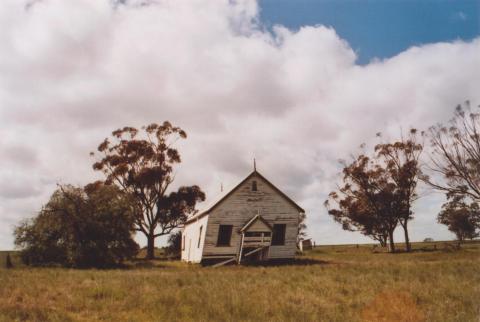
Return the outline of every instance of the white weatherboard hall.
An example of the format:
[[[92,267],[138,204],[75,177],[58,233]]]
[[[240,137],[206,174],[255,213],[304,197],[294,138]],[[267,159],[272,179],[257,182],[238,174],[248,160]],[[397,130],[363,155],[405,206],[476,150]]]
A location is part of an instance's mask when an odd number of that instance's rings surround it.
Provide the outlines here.
[[[230,191],[222,195],[214,202],[187,220],[182,231],[182,248],[181,259],[188,262],[216,263],[220,265],[236,261],[237,263],[275,259],[291,259],[295,257],[299,215],[305,211],[258,172],[255,170]]]

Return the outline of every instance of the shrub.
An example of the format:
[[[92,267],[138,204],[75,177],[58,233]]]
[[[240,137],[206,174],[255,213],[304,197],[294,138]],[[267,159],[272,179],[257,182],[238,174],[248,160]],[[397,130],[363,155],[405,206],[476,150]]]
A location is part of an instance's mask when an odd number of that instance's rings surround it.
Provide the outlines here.
[[[166,248],[166,252],[168,256],[175,258],[180,258],[181,254],[181,244],[182,236],[181,231],[177,231],[177,232],[170,235],[168,240],[168,244]]]
[[[128,197],[120,192],[116,187],[95,183],[82,188],[70,186],[61,186],[54,192],[49,201],[42,209],[37,216],[20,224],[15,230],[15,244],[21,248],[21,257],[26,264],[35,265],[58,265],[72,267],[107,267],[119,264],[125,260],[135,256],[138,250],[138,246],[132,237],[134,230],[133,204]]]

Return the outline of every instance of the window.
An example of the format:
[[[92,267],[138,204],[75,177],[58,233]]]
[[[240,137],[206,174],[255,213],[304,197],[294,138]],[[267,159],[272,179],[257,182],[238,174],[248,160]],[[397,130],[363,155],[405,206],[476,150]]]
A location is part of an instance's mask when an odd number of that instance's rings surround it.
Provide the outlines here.
[[[252,181],[252,191],[257,191],[257,182],[256,181]]]
[[[272,245],[283,245],[285,244],[285,240],[286,224],[274,224],[273,227]]]
[[[233,225],[220,225],[219,228],[219,230],[217,242],[217,246],[230,246],[230,243]]]
[[[182,234],[182,250],[185,250],[185,236],[186,235]]]
[[[201,239],[203,227],[202,225],[199,230],[199,235],[197,248],[200,248]]]

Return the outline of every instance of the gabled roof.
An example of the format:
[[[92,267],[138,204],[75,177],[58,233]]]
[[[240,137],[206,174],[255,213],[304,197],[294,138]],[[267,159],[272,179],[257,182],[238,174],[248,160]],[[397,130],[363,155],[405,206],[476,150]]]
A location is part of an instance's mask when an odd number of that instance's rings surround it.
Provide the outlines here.
[[[272,230],[272,226],[262,217],[258,214],[255,216],[246,223],[240,230],[240,232],[242,232],[248,229],[251,225],[257,221],[257,220],[262,222],[268,229]]]
[[[206,215],[216,208],[223,201],[236,191],[239,187],[253,176],[257,176],[264,181],[274,190],[279,194],[288,202],[298,210],[299,212],[304,213],[304,209],[302,208],[284,193],[274,185],[262,175],[255,169],[255,170],[251,173],[231,190],[219,196],[211,203],[206,207],[200,211],[195,215],[187,220],[185,224],[187,224],[202,217]]]
[[[301,213],[305,213],[305,210],[301,207],[289,197],[278,188],[274,185],[262,175],[258,172],[255,169],[254,173],[260,177],[262,179],[285,199],[292,205]]]

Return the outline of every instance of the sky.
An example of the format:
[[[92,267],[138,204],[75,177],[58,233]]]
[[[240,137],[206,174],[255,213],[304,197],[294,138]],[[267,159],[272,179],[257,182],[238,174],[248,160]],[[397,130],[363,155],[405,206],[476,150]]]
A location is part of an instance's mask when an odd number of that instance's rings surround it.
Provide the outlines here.
[[[0,6],[0,188],[0,249],[13,249],[13,227],[22,219],[34,216],[60,183],[82,185],[103,177],[92,170],[93,159],[89,155],[110,132],[125,125],[137,127],[167,120],[187,131],[189,138],[177,143],[183,161],[177,169],[176,186],[198,184],[207,192],[207,202],[220,192],[220,186],[233,187],[252,171],[254,156],[259,171],[306,210],[308,233],[318,244],[359,243],[371,241],[358,233],[346,232],[329,217],[323,203],[327,196],[340,182],[338,159],[346,159],[364,143],[369,147],[378,142],[375,134],[380,131],[385,139],[397,139],[402,130],[412,127],[423,129],[451,118],[455,106],[469,99],[474,107],[479,104],[480,64],[479,7],[475,1],[278,1],[268,0],[208,1],[137,0],[125,1],[3,0]],[[420,186],[422,198],[415,203],[415,218],[411,224],[411,240],[422,240],[427,237],[443,240],[455,237],[443,226],[436,223],[436,216],[444,199],[443,195]],[[402,241],[402,231],[396,231],[396,239]]]
[[[357,64],[367,64],[373,59],[378,58],[382,59],[391,57],[413,46],[417,46],[428,43],[462,40],[471,40],[479,35],[479,20],[480,2],[476,1],[418,0],[368,0],[362,1],[348,0],[260,0],[261,11],[260,16],[263,23],[270,27],[276,24],[281,24],[294,30],[307,25],[324,25],[333,27],[338,35],[347,41],[349,45],[357,54]]]

